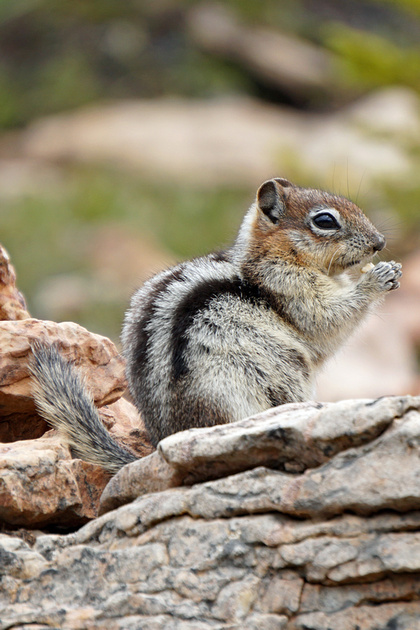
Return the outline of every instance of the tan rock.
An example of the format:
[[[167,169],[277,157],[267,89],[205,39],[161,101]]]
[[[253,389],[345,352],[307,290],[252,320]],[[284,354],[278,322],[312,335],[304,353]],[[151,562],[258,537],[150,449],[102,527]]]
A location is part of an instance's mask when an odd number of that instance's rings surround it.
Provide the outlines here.
[[[23,296],[16,286],[16,275],[8,254],[6,250],[0,244],[0,320],[20,320],[29,318],[30,316],[27,310],[25,300]]]
[[[71,457],[70,451],[56,431],[51,430],[45,437],[39,439],[23,440],[7,444],[0,444],[0,520],[14,526],[19,525],[27,527],[49,526],[59,524],[67,527],[77,525],[97,516],[99,498],[110,477],[101,468]],[[153,449],[147,438],[147,433],[134,407],[127,400],[121,399],[115,403],[102,407],[99,411],[101,417],[110,432],[116,439],[130,447],[141,457],[149,454]]]
[[[102,421],[109,432],[118,442],[122,443],[135,452],[138,456],[142,458],[152,453],[155,449],[150,442],[148,434],[142,419],[134,405],[124,398],[120,399],[109,405],[102,406],[99,410],[99,414]]]
[[[274,107],[254,99],[237,97],[210,101],[173,99],[132,100],[86,108],[72,113],[53,116],[35,122],[22,133],[20,147],[26,157],[55,163],[64,159],[79,162],[109,163],[143,172],[156,179],[168,177],[178,181],[206,184],[225,183],[257,186],[270,172],[290,176],[291,162],[323,184],[356,196],[362,180],[364,190],[374,187],[378,178],[394,181],[410,175],[415,163],[409,144],[401,141],[401,126],[396,120],[405,120],[406,135],[412,138],[411,129],[420,129],[419,96],[413,91],[405,90],[403,94],[395,87],[396,99],[388,90],[376,93],[376,109],[381,112],[380,134],[360,122],[372,118],[363,114],[364,109],[371,112],[371,97],[337,113],[309,115],[286,107]],[[389,121],[386,117],[391,99],[394,105]]]
[[[418,99],[416,93],[408,88],[392,86],[383,88],[377,91],[371,92],[362,99],[349,107],[347,113],[348,118],[355,126],[371,130],[371,132],[380,135],[399,137],[407,141],[411,142],[420,140],[420,120],[418,110]]]
[[[389,471],[388,482],[389,501],[398,499],[400,478],[405,475],[410,486],[415,486],[416,481],[409,468],[416,465],[415,452],[404,458],[404,466],[398,463],[408,439],[414,439],[417,434],[416,420],[419,416],[420,398],[396,397],[372,401],[344,401],[334,404],[308,403],[284,405],[242,421],[222,426],[191,430],[169,436],[160,442],[157,453],[126,466],[110,482],[101,499],[101,513],[134,499],[139,495],[204,480],[220,478],[261,466],[288,471],[295,474],[272,472],[253,472],[255,488],[259,487],[258,475],[265,477],[264,485],[272,475],[273,495],[277,495],[276,484],[281,496],[281,509],[300,515],[300,508],[311,510],[311,504],[323,505],[335,513],[347,508],[351,498],[367,506],[369,497],[374,500],[375,490],[369,489],[374,469],[380,474],[382,464]],[[366,493],[360,491],[356,500],[355,491],[341,481],[341,468],[346,471],[350,463],[344,468],[340,458],[350,459],[350,453],[354,453],[353,471]],[[339,498],[342,502],[333,507],[334,488],[341,483],[345,484]],[[230,479],[240,493],[245,482],[244,477],[238,476],[237,483]],[[405,420],[395,431],[390,430],[397,417]],[[254,499],[264,501],[263,494],[258,498],[252,493],[248,496],[251,505]],[[413,421],[409,421],[410,409],[414,410]],[[317,479],[323,479],[319,487]],[[374,454],[369,457],[369,448]],[[382,435],[382,440],[374,441]]]
[[[299,609],[302,591],[304,584],[304,579],[296,579],[296,575],[291,579],[285,579],[285,577],[275,575],[269,582],[267,589],[262,598],[260,605],[262,610],[267,610],[271,613],[285,613],[290,614],[294,613]]]
[[[278,157],[283,147],[298,143],[295,130],[305,123],[291,110],[282,110],[247,99],[210,102],[160,99],[150,100],[125,101],[46,118],[31,125],[22,137],[22,147],[25,154],[33,158],[54,162],[63,159],[85,162],[111,162],[123,167],[139,170],[154,178],[169,177],[182,181],[210,184],[225,182],[244,183],[264,181],[268,172],[279,172]]]
[[[181,486],[185,478],[185,473],[168,464],[157,451],[148,456],[124,467],[112,478],[106,487],[101,499],[99,511],[100,514],[107,512],[132,501],[140,495],[161,491],[173,487]]]
[[[0,445],[0,518],[2,522],[31,528],[53,524],[68,527],[79,525],[96,516],[99,497],[109,478],[100,468],[78,460],[71,460],[68,448],[62,445],[58,437],[45,437],[34,440],[22,441]]]
[[[353,447],[369,443],[384,431],[392,422],[412,409],[420,410],[420,398],[404,396],[377,400],[358,400],[342,401],[334,404],[313,403],[294,403],[271,409],[248,419],[214,428],[196,429],[172,435],[161,441],[158,450],[165,460],[181,470],[188,470],[193,479],[209,479],[223,476],[229,473],[249,469],[252,461],[252,467],[263,465],[273,468],[285,468],[294,472],[316,467],[341,451]],[[222,469],[218,473],[218,464]]]
[[[323,611],[329,613],[338,611],[350,604],[357,606],[368,600],[372,604],[391,601],[420,599],[420,581],[416,575],[395,575],[383,580],[359,584],[343,585],[334,589],[324,585],[305,583],[302,594],[300,605],[301,612]]]
[[[0,357],[0,440],[9,441],[17,436],[33,437],[40,434],[39,422],[35,423],[33,435],[30,428],[35,412],[35,407],[32,395],[28,365],[31,355],[31,344],[39,339],[56,344],[64,356],[78,365],[98,406],[109,404],[119,399],[126,387],[124,372],[124,363],[115,346],[109,339],[92,333],[74,323],[59,323],[30,319],[19,321],[0,321],[0,343],[2,350]],[[12,423],[25,423],[26,426],[8,432]]]
[[[364,606],[348,608],[344,610],[330,615],[320,612],[313,612],[309,614],[299,616],[288,626],[288,630],[307,630],[308,626],[313,630],[329,630],[335,628],[342,630],[375,630],[393,628],[404,630],[416,630],[420,625],[420,602],[401,602],[397,604],[383,604],[379,606]]]
[[[78,365],[97,404],[102,406],[99,412],[104,424],[116,439],[135,449],[139,456],[149,455],[153,449],[147,437],[147,433],[135,408],[126,400],[119,398],[125,389],[124,368],[123,360],[110,340],[91,333],[73,323],[59,324],[31,319],[0,322],[0,337],[2,348],[0,359],[0,440],[5,443],[0,445],[0,517],[5,524],[29,527],[60,525],[68,527],[80,524],[97,515],[99,497],[110,477],[100,468],[71,458],[69,450],[58,436],[37,439],[48,430],[47,423],[37,415],[32,397],[28,365],[31,355],[31,344],[38,339],[57,344],[64,356]]]

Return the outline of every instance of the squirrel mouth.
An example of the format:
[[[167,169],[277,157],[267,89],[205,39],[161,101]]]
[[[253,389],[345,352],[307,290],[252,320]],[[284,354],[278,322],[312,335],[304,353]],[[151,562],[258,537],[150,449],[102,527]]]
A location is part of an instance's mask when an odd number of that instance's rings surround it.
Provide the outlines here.
[[[366,256],[345,263],[342,267],[345,270],[350,270],[361,265],[365,264],[371,260],[371,256]]]
[[[370,262],[371,262],[372,258],[371,254],[366,256],[362,256],[361,258],[352,261],[348,263],[347,262],[346,269],[349,269],[363,265],[365,265]]]

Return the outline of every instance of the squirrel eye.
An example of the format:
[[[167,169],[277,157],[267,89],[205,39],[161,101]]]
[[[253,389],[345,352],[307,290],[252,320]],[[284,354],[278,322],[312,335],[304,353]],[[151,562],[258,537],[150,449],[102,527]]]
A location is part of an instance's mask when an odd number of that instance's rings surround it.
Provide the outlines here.
[[[318,228],[326,230],[336,230],[340,229],[340,225],[336,219],[331,213],[323,212],[313,217],[312,221]]]

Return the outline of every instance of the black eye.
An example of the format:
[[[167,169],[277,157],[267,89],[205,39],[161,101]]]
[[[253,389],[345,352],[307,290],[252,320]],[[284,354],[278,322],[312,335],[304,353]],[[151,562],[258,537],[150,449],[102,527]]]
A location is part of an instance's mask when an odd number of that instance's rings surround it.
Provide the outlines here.
[[[312,218],[312,221],[318,228],[326,230],[336,230],[340,229],[340,225],[336,219],[333,215],[327,212],[322,213],[318,214]]]

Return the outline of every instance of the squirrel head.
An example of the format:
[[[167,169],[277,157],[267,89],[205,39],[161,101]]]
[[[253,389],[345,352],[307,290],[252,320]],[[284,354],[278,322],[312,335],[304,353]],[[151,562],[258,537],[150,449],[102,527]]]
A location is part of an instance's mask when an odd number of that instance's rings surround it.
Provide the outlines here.
[[[315,189],[301,188],[281,177],[265,181],[258,190],[252,214],[248,220],[249,252],[257,255],[261,262],[263,259],[273,261],[280,259],[302,267],[317,269],[332,275],[337,274],[369,260],[376,253],[385,247],[385,239],[373,225],[358,206],[346,198]]]

